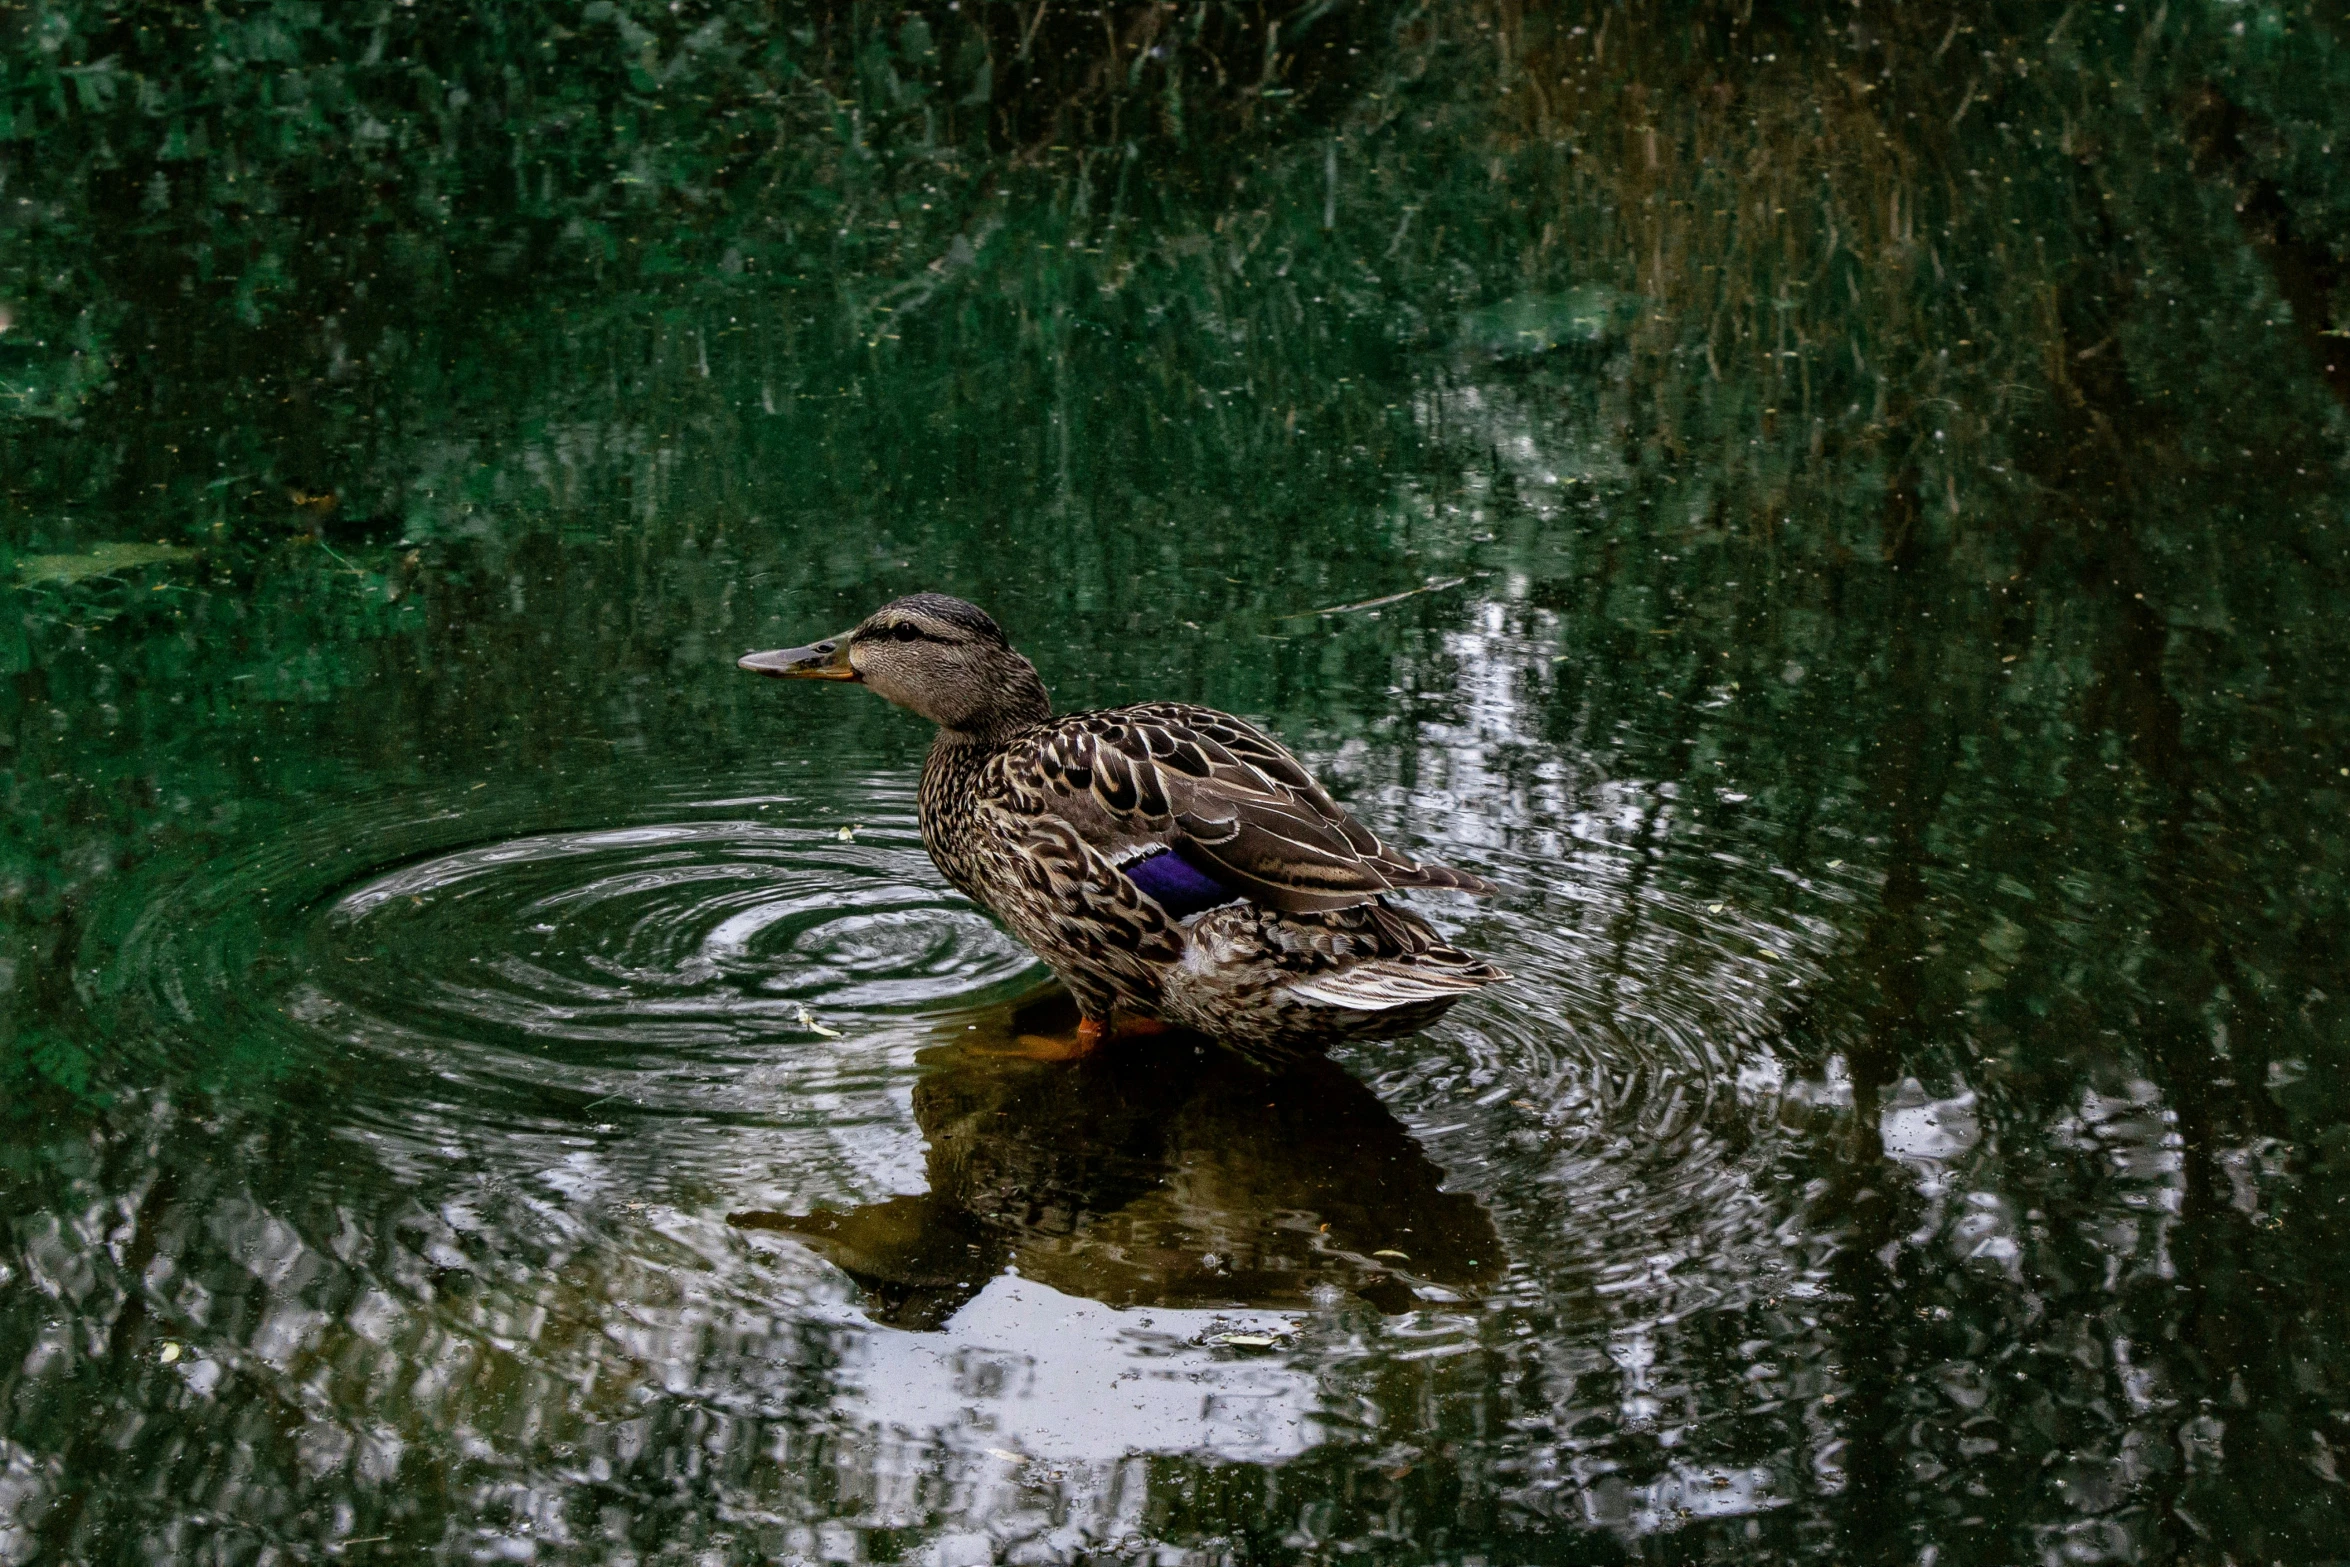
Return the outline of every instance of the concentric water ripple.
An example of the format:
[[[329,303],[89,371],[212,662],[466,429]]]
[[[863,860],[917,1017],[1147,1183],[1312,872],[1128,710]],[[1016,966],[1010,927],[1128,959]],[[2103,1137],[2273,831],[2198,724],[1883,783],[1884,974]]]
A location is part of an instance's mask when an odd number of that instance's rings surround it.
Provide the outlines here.
[[[940,881],[922,851],[899,787],[877,789],[862,801],[879,826],[780,825],[739,814],[678,812],[680,818],[585,831],[528,832],[477,839],[386,867],[367,854],[369,835],[415,838],[418,820],[377,820],[363,807],[282,836],[228,864],[214,864],[146,906],[115,963],[195,1053],[228,1034],[272,1041],[280,1070],[390,1055],[445,1079],[623,1096],[637,1105],[704,1103],[726,1069],[771,1068],[794,1053],[841,1068],[839,1042],[943,1008],[982,1005],[1017,994],[1040,976],[1031,956]],[[446,832],[467,818],[423,821]]]
[[[409,1029],[438,1030],[514,1048],[557,1045],[595,1051],[724,1051],[763,1041],[811,1037],[815,1011],[902,1012],[981,997],[1020,978],[1032,960],[977,911],[917,879],[929,866],[906,831],[868,833],[860,843],[749,822],[725,821],[538,836],[483,845],[406,866],[340,898],[315,925],[312,947],[320,992]]]

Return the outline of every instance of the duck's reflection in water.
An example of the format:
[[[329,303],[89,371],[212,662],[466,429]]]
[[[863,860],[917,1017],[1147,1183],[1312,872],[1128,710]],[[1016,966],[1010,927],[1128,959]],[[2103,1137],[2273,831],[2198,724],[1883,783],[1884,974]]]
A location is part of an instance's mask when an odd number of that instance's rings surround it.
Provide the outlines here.
[[[1502,1281],[1506,1254],[1487,1212],[1469,1195],[1442,1191],[1443,1174],[1375,1095],[1338,1066],[1316,1059],[1270,1073],[1184,1034],[1121,1042],[1079,1062],[1038,1062],[980,1034],[926,1051],[912,1106],[927,1143],[928,1191],[838,1212],[733,1214],[734,1225],[797,1235],[860,1283],[876,1321],[903,1328],[938,1328],[1007,1266],[1065,1293],[1116,1305],[1302,1307],[1332,1304],[1350,1294],[1389,1312],[1479,1292]],[[1050,1021],[1027,1011],[1021,1025]]]

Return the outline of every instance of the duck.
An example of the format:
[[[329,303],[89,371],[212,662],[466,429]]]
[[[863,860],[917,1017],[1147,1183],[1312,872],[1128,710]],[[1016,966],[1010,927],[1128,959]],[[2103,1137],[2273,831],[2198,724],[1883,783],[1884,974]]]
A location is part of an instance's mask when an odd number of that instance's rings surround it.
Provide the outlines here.
[[[1447,941],[1392,894],[1427,888],[1484,896],[1496,891],[1483,877],[1393,849],[1341,807],[1293,754],[1250,722],[1208,707],[1167,700],[1057,716],[1039,672],[983,609],[947,594],[919,592],[885,604],[848,632],[803,646],[744,655],[738,668],[772,678],[855,683],[937,727],[917,792],[921,839],[946,881],[999,919],[1067,988],[1080,1014],[1068,1054],[1083,1055],[1118,1036],[1187,1029],[1268,1065],[1346,1040],[1391,1039],[1418,1032],[1466,996],[1509,978],[1498,966]]]

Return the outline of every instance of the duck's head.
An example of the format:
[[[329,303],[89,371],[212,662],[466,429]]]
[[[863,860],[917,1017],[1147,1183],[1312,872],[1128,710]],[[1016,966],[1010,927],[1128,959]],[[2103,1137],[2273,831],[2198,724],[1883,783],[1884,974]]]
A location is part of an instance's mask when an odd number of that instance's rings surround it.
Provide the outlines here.
[[[1039,721],[1050,715],[1050,702],[1032,663],[1012,649],[997,622],[975,606],[944,594],[918,593],[887,603],[851,631],[802,647],[749,654],[737,661],[743,670],[774,677],[861,682],[889,701],[947,729],[969,734],[988,734]]]

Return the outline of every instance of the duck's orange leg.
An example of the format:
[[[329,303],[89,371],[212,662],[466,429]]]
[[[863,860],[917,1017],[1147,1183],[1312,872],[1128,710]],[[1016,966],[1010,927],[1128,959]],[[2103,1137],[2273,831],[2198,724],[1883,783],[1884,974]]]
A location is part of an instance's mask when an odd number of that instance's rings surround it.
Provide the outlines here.
[[[1173,1026],[1157,1019],[1115,1015],[1109,1022],[1081,1015],[1072,1036],[1020,1035],[1018,1041],[1021,1055],[1038,1060],[1075,1060],[1085,1058],[1113,1039],[1154,1035],[1168,1031]]]

